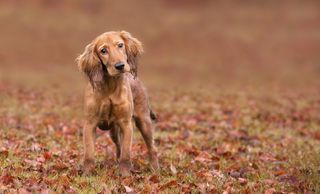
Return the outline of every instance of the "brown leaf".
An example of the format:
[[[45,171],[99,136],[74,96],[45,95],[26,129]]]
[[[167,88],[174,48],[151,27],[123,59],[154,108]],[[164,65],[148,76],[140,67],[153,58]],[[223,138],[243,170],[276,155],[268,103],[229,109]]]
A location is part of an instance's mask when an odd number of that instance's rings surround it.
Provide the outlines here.
[[[211,173],[207,171],[201,171],[197,173],[197,177],[206,179],[207,181],[211,181],[213,176],[212,173]]]
[[[143,189],[141,193],[152,193],[152,186],[149,184],[145,184]]]
[[[160,186],[159,190],[162,190],[166,188],[177,186],[178,184],[176,180],[172,180]]]
[[[264,193],[265,194],[275,194],[276,192],[275,188],[271,188],[267,189]]]
[[[274,172],[275,176],[278,176],[286,174],[286,171],[282,170],[278,170]]]
[[[149,181],[150,181],[154,183],[159,183],[159,180],[157,175],[156,174],[152,175],[149,179]]]
[[[61,162],[62,161],[57,161],[59,162],[56,162],[54,166],[53,165],[52,169],[58,171],[62,171],[68,169],[67,165]]]
[[[0,157],[4,157],[7,158],[9,154],[8,150],[4,148],[3,147],[0,151]]]
[[[121,183],[123,185],[131,185],[134,181],[132,177],[131,176],[127,176],[127,177],[122,178]]]
[[[61,175],[59,178],[60,183],[64,186],[67,187],[69,187],[70,183],[70,178],[66,175]]]
[[[265,162],[273,162],[278,160],[272,155],[273,154],[268,153],[264,153],[258,158],[261,160]]]
[[[195,161],[197,161],[201,163],[204,163],[211,162],[211,156],[206,152],[200,152],[198,156],[195,157]]]

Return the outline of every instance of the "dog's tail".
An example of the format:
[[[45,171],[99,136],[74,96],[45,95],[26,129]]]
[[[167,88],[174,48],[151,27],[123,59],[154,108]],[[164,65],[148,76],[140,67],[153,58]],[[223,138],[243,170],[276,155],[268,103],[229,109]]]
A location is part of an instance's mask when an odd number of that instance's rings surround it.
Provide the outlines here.
[[[153,121],[157,121],[157,117],[155,113],[151,110],[150,111],[150,117]]]

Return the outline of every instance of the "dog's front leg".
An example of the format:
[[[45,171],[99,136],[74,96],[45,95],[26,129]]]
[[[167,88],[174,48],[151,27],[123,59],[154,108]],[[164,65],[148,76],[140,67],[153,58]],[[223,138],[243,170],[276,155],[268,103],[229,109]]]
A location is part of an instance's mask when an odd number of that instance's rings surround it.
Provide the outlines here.
[[[131,118],[126,118],[128,119],[123,119],[119,120],[119,124],[121,131],[121,145],[120,164],[120,172],[122,176],[128,176],[130,175],[131,163],[130,158],[132,139],[133,129],[132,122]]]
[[[84,169],[83,169],[85,174],[90,174],[94,171],[95,167],[94,154],[95,133],[95,130],[97,123],[92,121],[87,121],[85,124],[83,131],[84,152],[84,161],[83,166],[84,164]]]

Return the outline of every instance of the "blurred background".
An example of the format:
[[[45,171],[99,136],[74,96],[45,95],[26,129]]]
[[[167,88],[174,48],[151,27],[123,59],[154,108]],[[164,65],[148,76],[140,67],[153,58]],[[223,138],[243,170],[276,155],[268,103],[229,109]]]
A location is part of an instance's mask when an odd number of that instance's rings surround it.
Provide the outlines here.
[[[141,60],[139,76],[151,87],[160,88],[189,88],[193,90],[204,88],[216,89],[237,88],[273,89],[277,88],[290,89],[310,87],[319,88],[320,62],[320,1],[275,0],[265,1],[240,0],[234,1],[187,0],[129,1],[71,0],[67,1],[59,0],[12,0],[10,1],[0,1],[0,79],[2,83],[15,83],[37,87],[43,85],[47,87],[51,84],[57,87],[72,84],[75,89],[82,88],[82,80],[75,63],[75,59],[90,41],[103,32],[115,30],[125,30],[130,32],[143,43],[146,51]]]
[[[82,161],[83,150],[80,133],[83,126],[83,93],[85,82],[74,60],[94,38],[107,31],[126,30],[143,43],[145,52],[140,61],[138,75],[147,86],[153,111],[157,114],[155,141],[159,149],[159,155],[162,172],[158,178],[146,171],[146,148],[136,132],[132,149],[135,172],[135,179],[126,179],[125,184],[133,188],[133,192],[152,193],[151,187],[165,193],[178,193],[170,187],[183,187],[180,192],[203,193],[215,192],[220,193],[320,193],[319,173],[320,153],[320,0],[141,0],[137,1],[68,0],[0,0],[0,193],[17,193],[13,188],[24,187],[29,190],[19,190],[19,193],[42,193],[49,188],[58,193],[98,193],[109,186],[114,193],[125,193],[124,189],[116,179],[117,165],[113,165],[115,150],[108,135],[101,135],[97,140],[96,149],[98,177],[82,177],[78,168]],[[109,164],[102,169],[105,156]],[[5,192],[8,184],[12,189]]]

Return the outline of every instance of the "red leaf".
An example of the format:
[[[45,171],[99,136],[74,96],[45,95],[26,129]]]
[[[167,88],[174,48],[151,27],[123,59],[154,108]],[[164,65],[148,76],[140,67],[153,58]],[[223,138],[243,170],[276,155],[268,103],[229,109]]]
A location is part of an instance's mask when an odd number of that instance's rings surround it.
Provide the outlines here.
[[[315,139],[320,140],[320,131],[316,131],[318,132],[314,132],[313,136],[314,136]]]
[[[49,152],[45,152],[44,151],[43,156],[46,160],[50,160],[52,157],[51,153]]]
[[[0,153],[0,157],[2,157],[2,156],[6,158],[7,158],[9,154],[8,150],[4,149],[1,149]]]
[[[278,176],[286,174],[286,171],[282,170],[278,170],[273,173],[277,176]]]
[[[4,185],[8,185],[13,183],[14,181],[14,177],[9,174],[4,174],[1,178],[1,180]]]
[[[148,179],[152,182],[155,183],[159,183],[159,180],[157,175],[155,174],[153,175]]]

